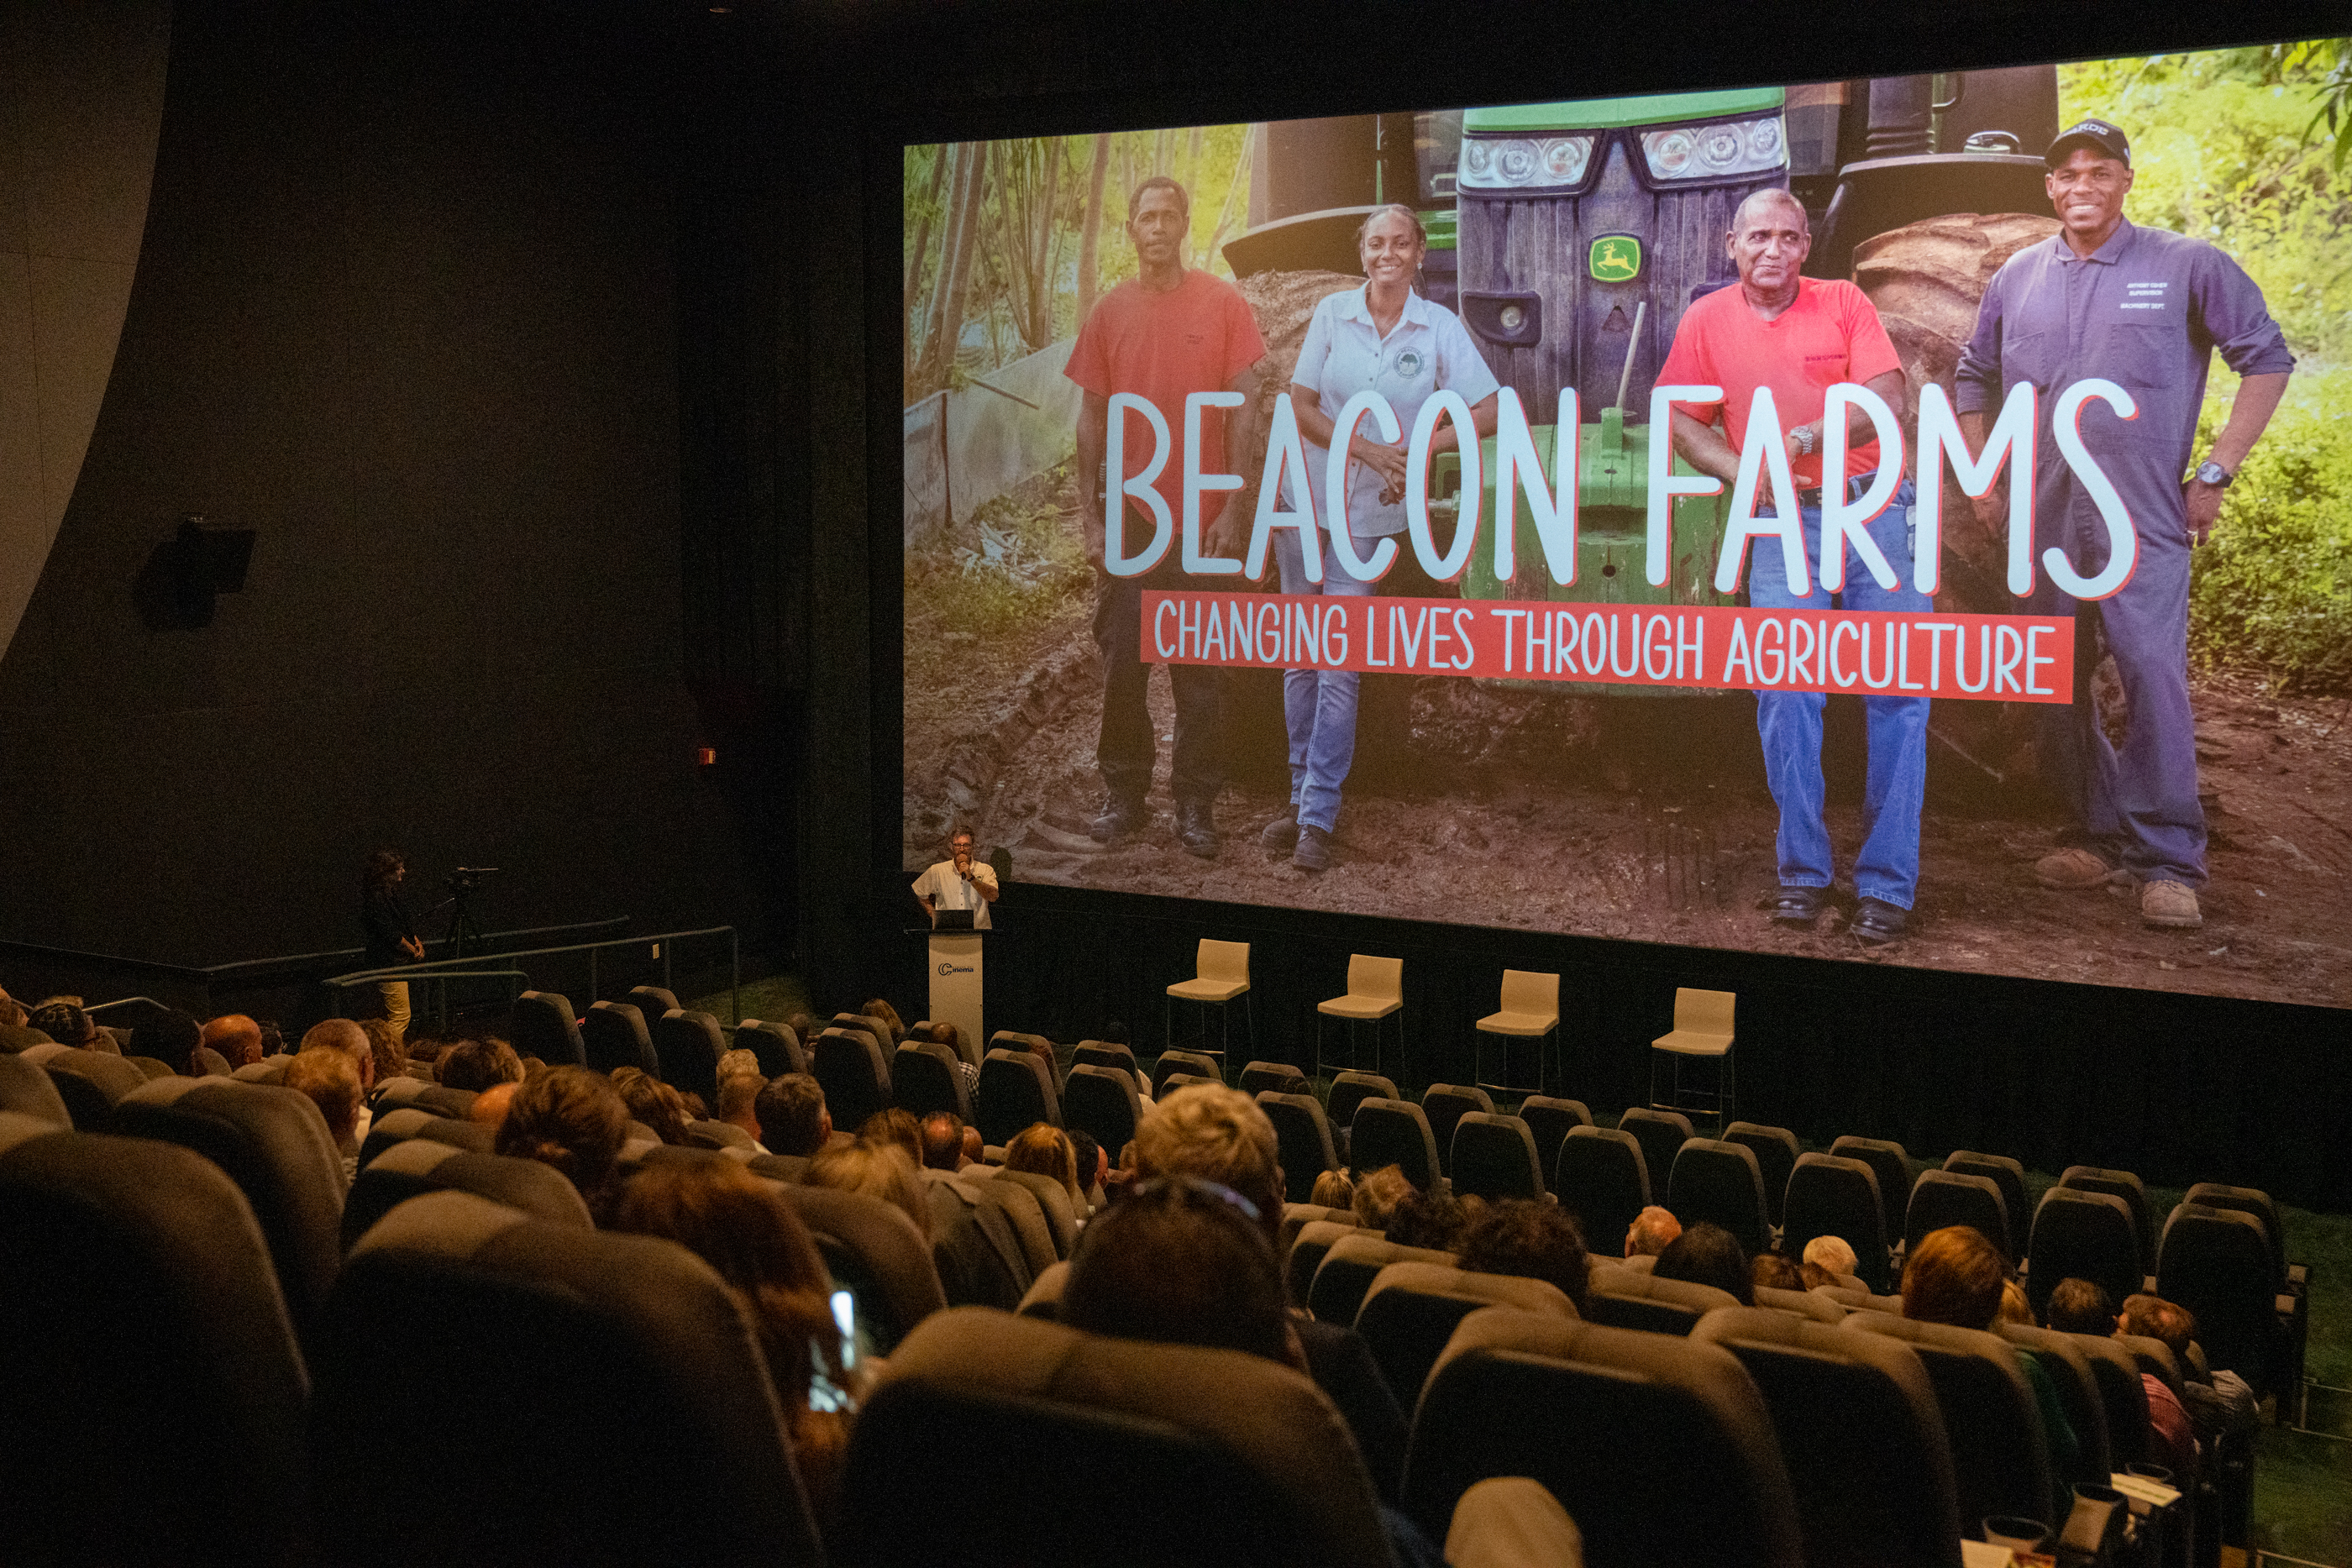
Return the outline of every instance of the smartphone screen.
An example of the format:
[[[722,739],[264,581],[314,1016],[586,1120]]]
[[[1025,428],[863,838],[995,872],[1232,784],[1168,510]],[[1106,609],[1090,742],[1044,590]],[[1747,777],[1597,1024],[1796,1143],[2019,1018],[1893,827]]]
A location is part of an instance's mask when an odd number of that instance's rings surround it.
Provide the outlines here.
[[[858,1327],[855,1299],[851,1291],[845,1289],[833,1291],[828,1301],[840,1335],[837,1364],[823,1345],[814,1347],[809,1404],[812,1410],[827,1413],[847,1413],[856,1410],[856,1400],[845,1386],[856,1364]]]

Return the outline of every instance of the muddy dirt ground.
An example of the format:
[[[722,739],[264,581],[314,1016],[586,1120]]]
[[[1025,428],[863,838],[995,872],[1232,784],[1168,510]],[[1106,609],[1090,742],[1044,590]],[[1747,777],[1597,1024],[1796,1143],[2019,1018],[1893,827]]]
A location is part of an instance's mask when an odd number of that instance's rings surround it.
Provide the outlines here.
[[[1085,833],[1102,796],[1094,761],[1100,679],[1085,607],[1076,602],[981,652],[941,634],[910,599],[907,641],[905,862],[911,872],[930,862],[951,814],[976,822],[981,844],[1010,849],[1015,880],[2288,1001],[2352,1006],[2352,702],[2273,697],[2257,677],[2223,673],[2197,677],[2198,748],[2210,812],[2210,874],[2201,931],[2149,931],[2118,892],[2046,892],[2032,883],[2030,863],[2052,845],[2054,819],[2029,779],[1997,783],[1948,746],[1933,743],[1915,935],[1891,948],[1864,949],[1846,933],[1843,907],[1810,934],[1773,928],[1761,907],[1775,883],[1775,811],[1762,778],[1750,698],[1571,698],[1483,690],[1467,682],[1373,676],[1364,687],[1358,760],[1337,834],[1338,864],[1314,876],[1261,851],[1255,833],[1287,800],[1277,676],[1228,674],[1229,784],[1216,805],[1225,844],[1213,862],[1185,854],[1174,841],[1166,773],[1172,713],[1164,670],[1152,674],[1151,704],[1161,742],[1148,831],[1108,851]],[[1830,827],[1844,868],[1859,841],[1860,710],[1855,699],[1835,699],[1829,718]]]

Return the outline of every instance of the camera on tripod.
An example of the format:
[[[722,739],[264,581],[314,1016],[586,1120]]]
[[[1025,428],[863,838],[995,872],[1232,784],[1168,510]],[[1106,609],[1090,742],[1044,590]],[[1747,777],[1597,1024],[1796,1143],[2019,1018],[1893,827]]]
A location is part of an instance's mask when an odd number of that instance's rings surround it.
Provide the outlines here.
[[[445,879],[445,890],[452,895],[462,895],[475,891],[482,880],[496,873],[499,868],[490,867],[458,867]]]

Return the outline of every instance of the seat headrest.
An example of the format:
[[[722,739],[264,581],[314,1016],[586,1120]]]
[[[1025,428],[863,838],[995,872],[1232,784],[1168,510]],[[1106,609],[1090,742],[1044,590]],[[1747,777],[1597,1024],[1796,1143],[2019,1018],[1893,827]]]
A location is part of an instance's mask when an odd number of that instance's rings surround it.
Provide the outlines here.
[[[1525,1311],[1572,1318],[1579,1316],[1572,1303],[1558,1287],[1547,1281],[1477,1271],[1418,1260],[1403,1260],[1382,1267],[1366,1295],[1366,1302],[1387,1291],[1405,1291],[1424,1294],[1469,1297]]]

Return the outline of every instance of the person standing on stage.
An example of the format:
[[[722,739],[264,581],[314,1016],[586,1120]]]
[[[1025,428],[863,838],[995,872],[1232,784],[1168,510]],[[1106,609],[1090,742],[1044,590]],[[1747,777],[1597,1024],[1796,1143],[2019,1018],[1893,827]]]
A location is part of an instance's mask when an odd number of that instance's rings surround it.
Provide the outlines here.
[[[1699,471],[1736,484],[1750,402],[1759,386],[1769,386],[1785,433],[1807,560],[1821,561],[1822,500],[1827,486],[1840,486],[1850,501],[1872,484],[1881,457],[1874,425],[1859,408],[1850,411],[1844,474],[1822,474],[1822,424],[1828,390],[1838,383],[1860,383],[1894,409],[1904,407],[1906,384],[1899,359],[1869,298],[1850,281],[1805,278],[1800,271],[1812,242],[1803,205],[1786,190],[1768,187],[1749,195],[1736,212],[1727,245],[1740,281],[1696,300],[1679,322],[1659,382],[1720,386],[1722,403],[1679,405],[1671,415],[1675,448]],[[1930,698],[1869,695],[1862,845],[1853,867],[1859,903],[1850,928],[1864,944],[1882,945],[1905,936],[1916,896]],[[1759,691],[1758,724],[1769,785],[1779,810],[1777,923],[1806,928],[1818,923],[1833,874],[1832,848],[1823,818],[1822,692]],[[1885,588],[1860,561],[1847,560],[1842,591],[1832,593],[1815,581],[1801,594],[1789,581],[1780,549],[1753,549],[1748,566],[1748,603],[1759,608],[1922,612],[1932,608],[1930,597],[1906,587]],[[1906,478],[1865,531],[1883,556],[1897,568],[1912,559],[1913,485]]]
[[[363,966],[373,968],[394,967],[425,959],[425,946],[415,933],[414,920],[398,889],[405,875],[404,862],[398,852],[386,847],[372,853],[363,868],[361,915],[365,936]],[[384,1017],[396,1040],[403,1040],[412,1014],[406,979],[385,979],[376,984]]]
[[[988,905],[1000,898],[1001,891],[994,869],[988,862],[973,858],[973,836],[970,831],[959,828],[950,835],[950,859],[931,865],[913,885],[914,894],[928,917],[935,921],[940,909],[972,911],[974,929],[991,929]]]
[[[1498,382],[1455,315],[1413,292],[1426,242],[1425,229],[1411,208],[1392,204],[1371,214],[1360,232],[1360,251],[1367,280],[1362,287],[1325,297],[1313,313],[1293,375],[1293,405],[1307,448],[1307,474],[1318,517],[1328,527],[1328,452],[1339,414],[1353,396],[1369,390],[1384,395],[1407,436],[1429,396],[1441,390],[1457,392],[1470,404],[1476,433],[1489,435],[1496,426]],[[1291,779],[1290,807],[1262,831],[1263,845],[1311,873],[1328,869],[1343,783],[1352,765],[1360,675],[1351,670],[1286,670],[1284,690]],[[1369,423],[1360,423],[1349,441],[1344,506],[1345,523],[1359,557],[1370,556],[1378,539],[1405,532],[1406,444],[1383,444]],[[1308,581],[1296,532],[1283,529],[1273,541],[1283,593],[1370,596],[1376,585],[1352,577],[1325,546],[1322,582]],[[1453,449],[1461,436],[1449,420],[1432,439],[1433,452]]]
[[[1170,433],[1172,447],[1152,485],[1181,530],[1187,397],[1201,392],[1238,392],[1241,407],[1201,410],[1198,473],[1220,475],[1245,465],[1258,443],[1257,367],[1266,350],[1249,307],[1234,286],[1185,265],[1191,216],[1185,188],[1163,174],[1140,183],[1130,198],[1128,228],[1139,274],[1105,295],[1084,323],[1065,372],[1084,392],[1076,432],[1079,512],[1087,549],[1097,574],[1094,631],[1104,665],[1103,708],[1097,757],[1108,797],[1090,831],[1097,842],[1117,841],[1143,827],[1157,743],[1146,702],[1149,672],[1139,655],[1141,598],[1146,589],[1234,589],[1241,583],[1230,577],[1192,578],[1182,571],[1181,537],[1154,570],[1136,577],[1113,577],[1107,570],[1102,484],[1111,396],[1128,392],[1151,402]],[[1211,666],[1171,664],[1175,711],[1171,783],[1178,840],[1193,855],[1213,859],[1220,849],[1213,806],[1223,783],[1220,672]],[[1210,557],[1241,556],[1251,503],[1229,490],[1214,519],[1203,518],[1202,547]],[[1123,532],[1131,550],[1157,531],[1152,517],[1123,501]]]
[[[2013,255],[1992,278],[1957,371],[1955,407],[1971,449],[1982,451],[1987,417],[2015,384],[2027,382],[2048,402],[2084,379],[2105,378],[2129,392],[2137,412],[2127,420],[2096,398],[2082,406],[2078,434],[2115,487],[2137,537],[2136,565],[2122,589],[2102,601],[2078,603],[2039,573],[2024,609],[2076,618],[2074,703],[2042,714],[2042,764],[2070,813],[2060,847],[2036,862],[2040,884],[2061,891],[2136,883],[2145,925],[2196,929],[2203,921],[2197,892],[2207,881],[2205,820],[2200,801],[2185,647],[2191,549],[2210,536],[2227,489],[2283,398],[2294,361],[2256,285],[2233,260],[2206,241],[2131,224],[2122,208],[2134,179],[2128,139],[2111,122],[2089,118],[2064,130],[2046,152],[2046,187],[2062,231]],[[2110,536],[2092,497],[2053,440],[2043,412],[2033,475],[2036,544],[2056,546],[2085,574],[2104,570]],[[2210,357],[2213,350],[2243,379],[2210,453],[2189,472]],[[2089,683],[2103,651],[2115,656],[2130,717],[2120,750],[2107,739]],[[2008,507],[1996,492],[1977,500],[1977,516],[1990,532],[2003,528]]]

